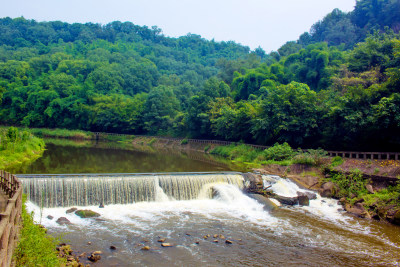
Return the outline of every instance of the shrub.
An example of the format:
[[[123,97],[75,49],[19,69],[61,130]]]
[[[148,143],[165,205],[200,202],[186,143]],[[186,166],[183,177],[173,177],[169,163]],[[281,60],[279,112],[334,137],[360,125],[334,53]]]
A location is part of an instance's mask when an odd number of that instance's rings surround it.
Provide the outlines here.
[[[344,161],[343,161],[342,157],[338,156],[337,156],[333,158],[331,162],[331,166],[334,167],[336,167],[342,164],[343,164]]]
[[[211,147],[211,145],[209,144],[204,148],[204,152],[208,152],[208,151]]]
[[[188,144],[188,140],[186,138],[181,141],[181,145],[184,145]]]
[[[294,152],[293,150],[288,143],[284,142],[286,143],[280,144],[276,143],[275,145],[269,148],[264,150],[264,153],[263,153],[266,160],[271,160],[280,161],[291,158],[294,154]]]
[[[314,150],[313,149],[309,149],[308,151],[300,153],[293,158],[293,163],[312,165],[318,166],[323,164],[325,159],[327,158],[327,152],[322,149],[318,149]]]

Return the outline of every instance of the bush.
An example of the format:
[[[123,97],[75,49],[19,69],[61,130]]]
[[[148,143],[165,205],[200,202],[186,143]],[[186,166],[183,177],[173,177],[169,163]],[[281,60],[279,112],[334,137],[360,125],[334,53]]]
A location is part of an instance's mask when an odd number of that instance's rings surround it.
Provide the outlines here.
[[[271,160],[280,161],[285,160],[290,158],[294,155],[294,151],[293,150],[288,143],[284,142],[286,143],[280,144],[276,143],[275,145],[267,149],[265,149],[263,154],[265,158],[265,160]]]
[[[313,166],[319,166],[323,164],[325,159],[327,158],[327,152],[322,149],[318,149],[314,150],[311,149],[307,151],[299,153],[299,154],[294,157],[293,158],[293,163],[310,165]]]
[[[181,145],[184,145],[188,144],[188,140],[186,138],[181,141]]]
[[[331,162],[331,166],[334,167],[336,167],[342,165],[344,161],[343,161],[342,157],[338,156],[337,156],[333,158]]]

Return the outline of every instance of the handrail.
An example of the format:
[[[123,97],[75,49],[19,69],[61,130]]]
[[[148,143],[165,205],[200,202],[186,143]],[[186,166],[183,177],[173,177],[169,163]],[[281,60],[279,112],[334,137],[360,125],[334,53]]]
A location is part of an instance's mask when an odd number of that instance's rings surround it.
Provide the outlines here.
[[[5,192],[9,198],[4,212],[0,213],[0,267],[7,266],[7,267],[11,265],[12,256],[16,246],[21,224],[22,202],[22,186],[20,182],[16,176],[4,171],[0,170],[0,186]]]

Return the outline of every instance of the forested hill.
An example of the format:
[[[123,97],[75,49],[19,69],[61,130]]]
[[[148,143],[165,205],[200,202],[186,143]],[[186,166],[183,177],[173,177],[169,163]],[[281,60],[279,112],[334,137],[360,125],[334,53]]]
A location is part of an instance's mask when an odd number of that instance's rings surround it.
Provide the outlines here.
[[[328,149],[400,150],[400,43],[396,28],[397,8],[384,13],[393,20],[381,21],[378,28],[371,18],[362,26],[365,36],[359,35],[355,45],[348,42],[337,46],[323,38],[318,40],[315,29],[309,35],[313,38],[309,43],[293,42],[282,47],[279,52],[266,53],[259,48],[251,52],[248,47],[232,42],[218,42],[206,40],[197,35],[189,34],[179,38],[165,37],[158,27],[138,26],[128,22],[114,22],[106,25],[53,22],[37,22],[20,18],[0,18],[0,96],[0,122],[4,124],[138,134],[150,134],[222,139],[270,145],[276,142],[288,142],[291,146],[304,148],[321,147]],[[344,15],[352,18],[358,8],[370,3],[398,3],[390,0],[358,0],[355,11]],[[334,11],[318,24],[325,25],[331,15],[340,12]]]

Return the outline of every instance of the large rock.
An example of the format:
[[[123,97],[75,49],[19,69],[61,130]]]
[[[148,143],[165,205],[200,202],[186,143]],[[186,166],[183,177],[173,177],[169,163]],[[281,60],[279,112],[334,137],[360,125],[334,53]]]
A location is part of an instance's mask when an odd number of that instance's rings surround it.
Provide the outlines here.
[[[309,206],[309,199],[307,195],[302,195],[298,196],[298,201],[299,205],[304,206]]]
[[[400,225],[400,210],[397,210],[394,215],[392,221],[393,225],[394,224]]]
[[[78,208],[75,207],[71,208],[67,210],[66,211],[67,214],[75,212],[77,209]]]
[[[78,210],[74,213],[78,216],[82,218],[86,218],[99,217],[100,215],[99,213],[89,210]]]
[[[352,206],[348,204],[346,204],[345,208],[347,212],[351,213],[352,214],[362,218],[369,217],[368,213],[364,207],[362,203],[357,203]]]
[[[315,193],[309,192],[297,192],[297,195],[300,196],[307,196],[309,200],[312,200],[317,199],[317,195]]]
[[[72,223],[65,217],[61,217],[57,219],[56,223],[58,223],[60,225],[71,225]]]
[[[245,183],[247,191],[252,192],[256,192],[263,189],[263,180],[261,175],[260,174],[248,173],[244,173],[243,176],[245,180]]]
[[[298,203],[298,197],[287,197],[276,195],[272,197],[274,198],[280,202],[281,203],[287,205],[297,205]]]
[[[268,198],[262,195],[258,194],[248,194],[248,196],[256,200],[260,203],[264,205],[264,210],[265,210],[269,211],[274,210],[278,208],[278,206]]]
[[[338,189],[337,185],[336,185],[332,182],[327,182],[322,185],[322,186],[319,190],[320,195],[323,197],[334,197]]]

